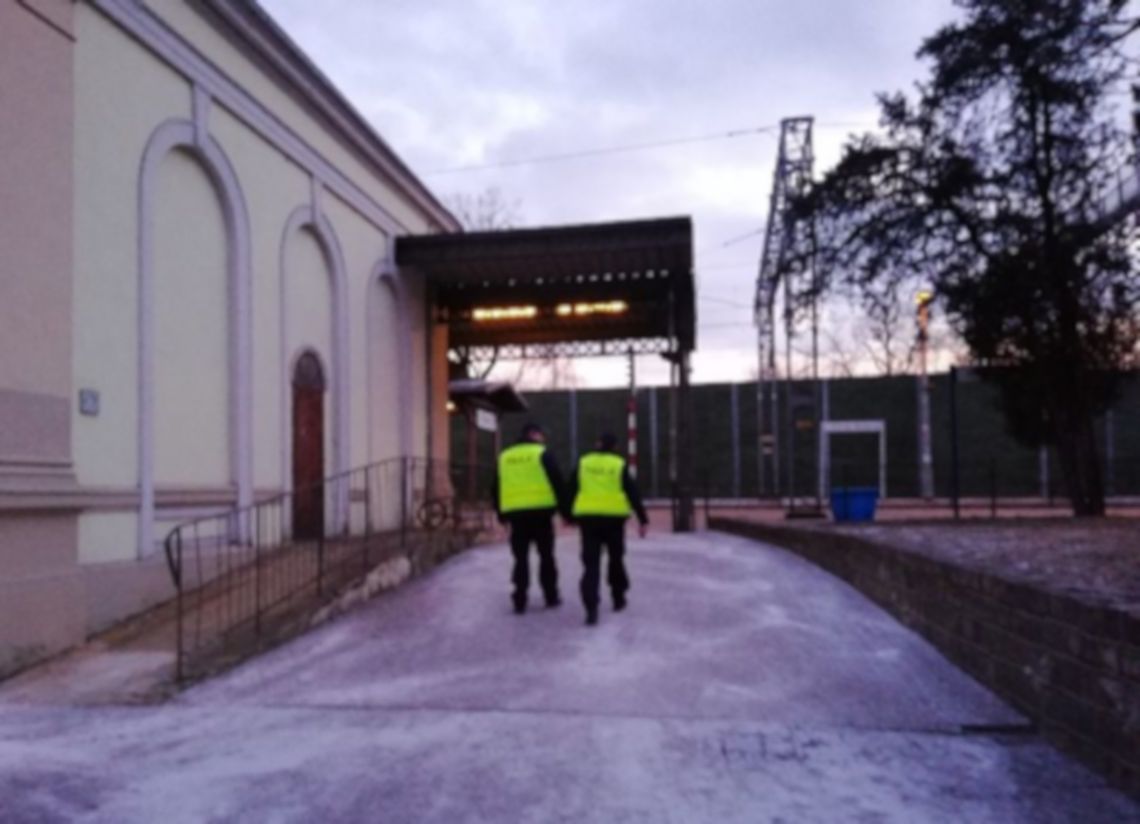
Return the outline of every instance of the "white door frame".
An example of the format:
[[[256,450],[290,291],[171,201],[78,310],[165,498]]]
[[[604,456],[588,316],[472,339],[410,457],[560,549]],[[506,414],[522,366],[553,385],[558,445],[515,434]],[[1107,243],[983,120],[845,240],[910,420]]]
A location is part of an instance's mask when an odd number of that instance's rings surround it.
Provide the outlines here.
[[[819,435],[819,493],[822,500],[828,500],[828,488],[830,484],[830,439],[833,434],[873,434],[879,437],[879,497],[884,500],[887,496],[887,474],[886,455],[887,432],[885,419],[870,420],[823,421],[820,426]]]

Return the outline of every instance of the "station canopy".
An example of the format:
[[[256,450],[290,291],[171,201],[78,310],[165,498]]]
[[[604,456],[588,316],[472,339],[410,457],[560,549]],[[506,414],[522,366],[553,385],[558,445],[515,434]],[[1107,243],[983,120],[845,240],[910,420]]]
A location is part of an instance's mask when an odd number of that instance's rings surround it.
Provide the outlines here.
[[[400,237],[396,243],[396,263],[425,279],[431,291],[437,322],[449,324],[449,346],[510,358],[639,354],[654,353],[678,357],[694,350],[696,325],[692,257],[692,223],[686,217],[582,225]]]
[[[449,399],[456,404],[482,408],[499,413],[523,412],[529,409],[527,402],[509,381],[490,381],[479,379],[456,379],[449,382]]]

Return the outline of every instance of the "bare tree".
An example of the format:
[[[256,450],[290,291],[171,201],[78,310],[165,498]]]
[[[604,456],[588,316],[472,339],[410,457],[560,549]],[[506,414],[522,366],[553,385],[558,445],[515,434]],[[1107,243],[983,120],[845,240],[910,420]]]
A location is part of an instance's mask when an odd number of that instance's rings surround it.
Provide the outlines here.
[[[832,378],[850,378],[856,375],[856,347],[852,345],[852,334],[844,335],[844,340],[828,328],[821,327],[820,332],[823,342],[822,352],[824,363],[823,373]]]
[[[498,187],[490,187],[477,194],[463,193],[455,194],[448,199],[449,208],[467,231],[500,231],[515,228],[519,221],[520,200],[507,198]],[[512,383],[547,389],[567,388],[579,385],[572,359],[557,357],[520,361]],[[459,367],[469,376],[486,379],[498,362],[497,353],[487,362],[475,362],[468,351],[460,349],[457,353]]]
[[[863,349],[870,358],[878,374],[889,376],[905,371],[912,361],[914,354],[914,335],[913,324],[900,299],[898,284],[894,282],[887,289],[866,292],[861,296],[865,314],[861,326],[867,331]]]
[[[449,208],[467,231],[494,231],[515,228],[519,221],[520,200],[506,198],[498,187],[490,187],[476,194],[466,193],[457,193],[447,199]]]
[[[572,358],[555,356],[547,358],[520,361],[510,382],[525,388],[552,390],[556,389],[577,388],[581,383]]]
[[[464,228],[469,231],[497,231],[511,229],[518,223],[519,199],[508,200],[497,187],[490,187],[477,194],[465,193],[454,194],[447,199],[448,206]],[[486,379],[499,361],[497,351],[486,361],[475,359],[471,349],[459,346],[453,351],[452,358],[455,373],[478,379]]]
[[[827,321],[820,327],[821,345],[820,353],[823,371],[833,377],[853,377],[860,374],[894,375],[905,371],[912,362],[915,352],[915,325],[896,289],[865,295],[859,293],[845,294],[842,303],[832,306]],[[862,313],[852,314],[848,307],[862,306]]]

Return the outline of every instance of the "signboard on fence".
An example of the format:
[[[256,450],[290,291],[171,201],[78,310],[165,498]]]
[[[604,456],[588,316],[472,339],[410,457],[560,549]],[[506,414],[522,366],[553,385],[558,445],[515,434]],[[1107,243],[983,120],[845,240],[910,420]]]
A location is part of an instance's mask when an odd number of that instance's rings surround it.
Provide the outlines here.
[[[478,408],[475,411],[475,421],[476,427],[480,430],[490,432],[496,432],[498,429],[498,422],[496,413],[492,411]]]

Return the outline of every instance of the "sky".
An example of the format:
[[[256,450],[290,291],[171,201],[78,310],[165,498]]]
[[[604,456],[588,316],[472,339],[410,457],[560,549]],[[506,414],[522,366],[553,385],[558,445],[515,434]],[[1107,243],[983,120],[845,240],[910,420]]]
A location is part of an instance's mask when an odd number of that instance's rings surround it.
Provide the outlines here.
[[[779,131],[538,163],[513,163],[519,160],[773,127],[785,116],[814,115],[817,173],[832,166],[848,133],[873,128],[877,121],[876,93],[910,88],[925,71],[914,55],[923,38],[956,16],[951,0],[565,0],[261,0],[262,4],[413,170],[446,203],[495,188],[513,208],[516,226],[534,226],[682,215],[693,216],[698,303],[698,346],[692,372],[697,382],[747,381],[755,376],[756,344],[751,307]],[[574,378],[579,385],[619,385],[628,379],[626,363],[618,358],[575,362]],[[666,383],[667,367],[659,357],[638,359],[639,382]],[[850,342],[850,319],[833,319],[825,336],[837,352]],[[503,364],[495,374],[516,377],[517,364]],[[513,165],[453,172],[457,168],[504,163]],[[548,379],[531,370],[523,384]]]

